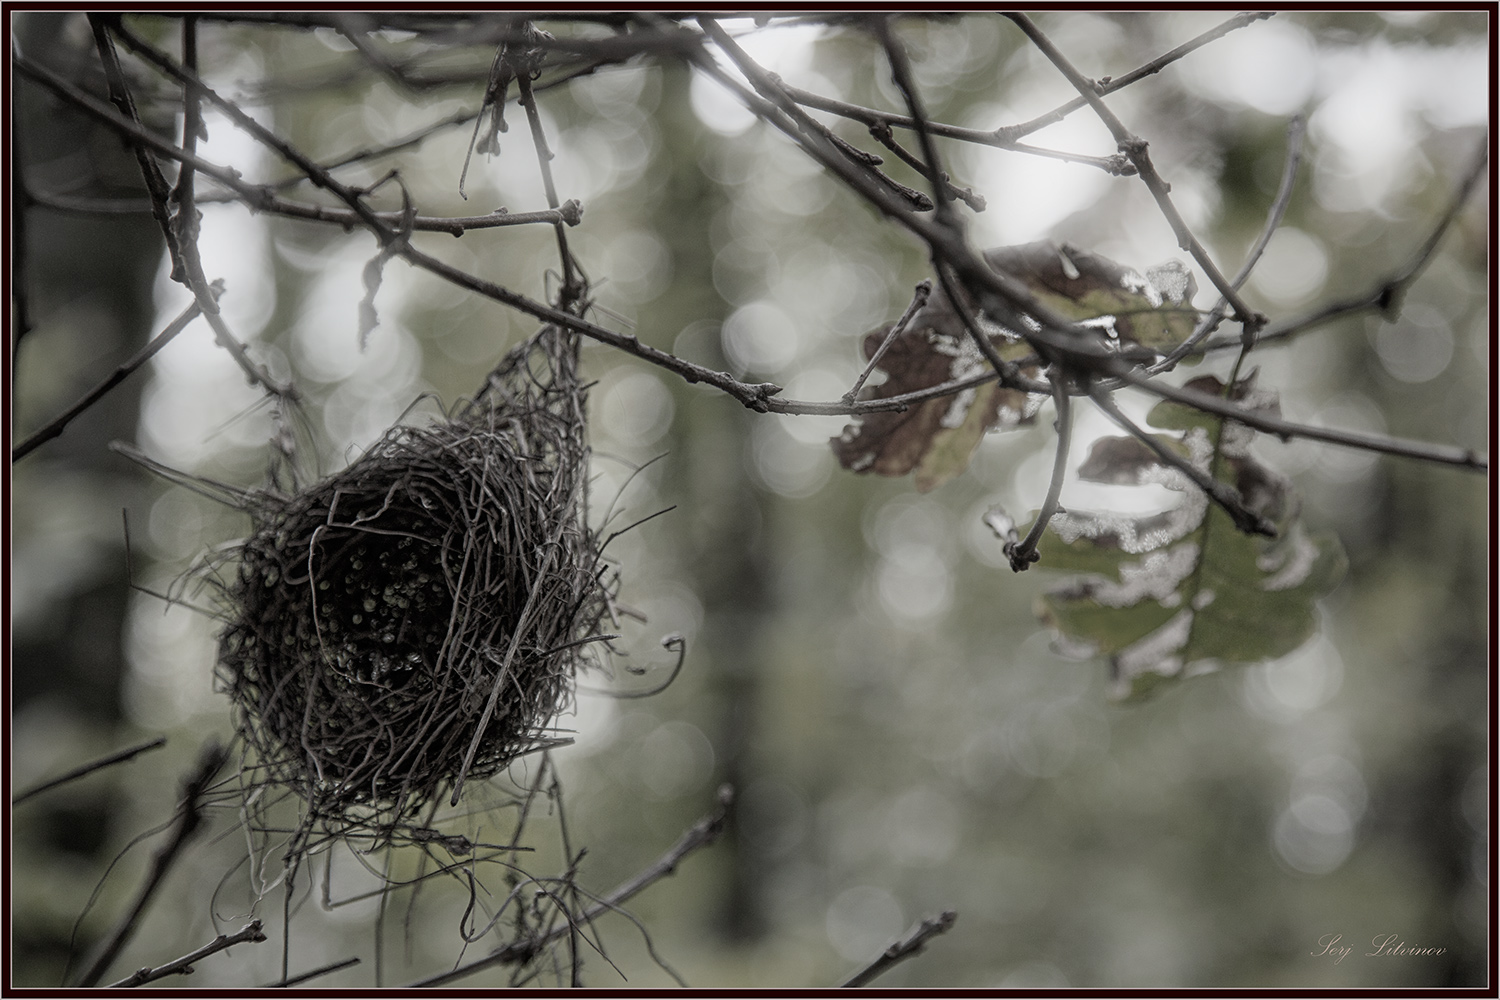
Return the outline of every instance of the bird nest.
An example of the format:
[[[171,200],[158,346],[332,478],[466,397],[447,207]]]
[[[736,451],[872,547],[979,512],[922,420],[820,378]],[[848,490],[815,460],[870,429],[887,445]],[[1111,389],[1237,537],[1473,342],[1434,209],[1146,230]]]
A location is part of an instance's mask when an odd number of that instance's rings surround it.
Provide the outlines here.
[[[576,375],[576,345],[548,330],[506,357],[478,397],[431,427],[395,427],[347,469],[295,494],[257,492],[248,504],[254,530],[240,545],[238,574],[226,589],[229,623],[221,633],[217,677],[236,705],[237,726],[270,781],[296,791],[308,804],[310,819],[393,829],[448,791],[455,801],[464,782],[495,775],[520,755],[561,742],[549,722],[571,703],[575,675],[599,656],[598,627],[618,584],[601,562],[598,539],[586,526],[584,400]]]

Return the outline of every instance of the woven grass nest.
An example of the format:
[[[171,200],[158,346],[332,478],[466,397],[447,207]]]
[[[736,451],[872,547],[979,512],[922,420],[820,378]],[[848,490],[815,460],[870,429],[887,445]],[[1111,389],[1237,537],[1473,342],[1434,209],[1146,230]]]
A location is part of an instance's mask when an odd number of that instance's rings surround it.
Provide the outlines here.
[[[585,519],[587,460],[581,389],[576,376],[576,344],[549,329],[507,356],[477,398],[430,427],[395,427],[347,469],[293,494],[254,493],[252,534],[240,545],[238,575],[226,589],[229,623],[221,633],[217,677],[236,705],[237,726],[270,782],[290,788],[307,801],[311,820],[393,829],[444,794],[503,770],[515,757],[558,742],[548,722],[571,702],[576,673],[600,654],[594,638],[616,587]]]

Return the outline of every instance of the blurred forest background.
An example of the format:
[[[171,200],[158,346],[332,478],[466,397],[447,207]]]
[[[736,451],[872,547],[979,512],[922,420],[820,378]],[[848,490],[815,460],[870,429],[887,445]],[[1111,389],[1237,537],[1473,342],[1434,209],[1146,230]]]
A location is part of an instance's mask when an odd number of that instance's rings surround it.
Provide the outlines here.
[[[1306,442],[1256,444],[1265,462],[1295,478],[1310,526],[1339,533],[1351,563],[1312,640],[1284,660],[1197,677],[1138,705],[1111,702],[1103,664],[1058,656],[1032,605],[1056,573],[1013,574],[981,515],[996,501],[1018,515],[1039,506],[1052,462],[1051,423],[987,437],[969,471],[935,491],[839,470],[828,444],[848,418],[755,414],[723,395],[586,340],[597,515],[617,493],[625,522],[676,506],[613,542],[627,602],[648,617],[625,628],[632,661],[664,677],[668,632],[687,636],[687,665],[668,691],[642,701],[579,693],[573,746],[554,752],[572,844],[588,846],[578,882],[602,892],[651,862],[732,783],[740,795],[726,835],[630,904],[661,957],[694,987],[809,987],[836,984],[925,916],[956,909],[955,927],[879,982],[904,987],[1375,987],[1484,985],[1488,943],[1487,480],[1465,471]],[[200,319],[116,390],[12,469],[10,781],[14,792],[116,748],[164,733],[166,747],[13,807],[10,881],[14,985],[49,986],[119,918],[150,862],[149,832],[167,820],[202,740],[230,735],[227,701],[213,690],[215,621],[128,585],[123,508],[135,584],[164,592],[204,554],[245,534],[245,517],[108,450],[118,438],[175,470],[251,487],[266,475],[271,409]],[[594,283],[595,321],[696,362],[809,399],[838,399],[860,371],[862,334],[898,316],[929,267],[925,251],[707,78],[660,54],[537,91],[560,195],[584,206],[568,238]],[[1365,289],[1412,258],[1487,136],[1492,30],[1485,12],[1292,13],[1243,26],[1108,99],[1150,148],[1189,224],[1228,272],[1261,229],[1283,166],[1289,117],[1307,116],[1307,157],[1284,223],[1246,289],[1251,304],[1278,319]],[[257,361],[301,389],[317,461],[333,471],[400,419],[422,421],[466,394],[537,322],[396,261],[387,264],[367,347],[356,336],[371,235],[215,202],[200,185],[204,272],[224,281],[223,314]],[[16,441],[49,421],[183,311],[132,153],[114,136],[26,78],[12,81],[12,399]],[[1342,319],[1251,355],[1290,419],[1489,450],[1488,175],[1390,324],[1374,312]],[[262,24],[214,14],[197,25],[205,79],[321,163],[478,110],[494,48],[384,31]],[[983,213],[959,206],[975,247],[1060,239],[1141,269],[1183,254],[1139,179],[1004,149],[944,142],[953,179],[986,199]],[[1031,119],[1076,94],[1007,19],[969,14],[896,21],[933,120],[987,130]],[[463,892],[434,885],[407,911],[376,896],[326,911],[316,889],[293,913],[293,972],[357,955],[363,962],[312,985],[371,985],[377,935],[386,986],[443,970],[459,959]],[[547,207],[523,114],[513,106],[498,157],[476,155],[458,192],[472,118],[336,172],[346,184],[371,185],[395,165],[424,215],[461,216]],[[163,963],[243,924],[251,904],[239,815],[227,800],[172,873],[115,970]],[[750,53],[792,85],[869,107],[903,109],[880,50],[858,26],[725,20]],[[1086,74],[1120,75],[1223,21],[1225,13],[1045,13],[1035,20]],[[413,235],[424,251],[541,301],[556,290],[556,246],[549,226]],[[99,95],[105,82],[86,17],[63,12],[14,14],[12,41],[25,56]],[[281,896],[259,905],[271,941],[238,946],[161,985],[244,987],[280,978]],[[625,917],[600,919],[610,959],[586,956],[588,985],[663,988],[674,984]],[[288,166],[211,110],[198,154],[264,183],[290,176]],[[180,142],[181,89],[123,55],[146,124]],[[1116,152],[1110,135],[1085,108],[1027,141],[1095,157]],[[1160,502],[1069,479],[1062,503],[1083,508]],[[181,19],[130,15],[126,26],[177,54]],[[334,864],[334,895],[353,898],[379,884],[347,854]],[[1365,957],[1386,934],[1441,955]],[[479,838],[502,821],[472,808],[451,827]],[[1082,407],[1075,456],[1110,426]],[[421,55],[416,87],[360,48],[393,62]],[[1316,954],[1333,934],[1356,950],[1341,962]],[[888,155],[891,176],[923,190],[926,182]],[[835,132],[875,149],[861,127],[840,119]],[[557,861],[539,825],[537,868]],[[399,210],[393,184],[374,203]]]

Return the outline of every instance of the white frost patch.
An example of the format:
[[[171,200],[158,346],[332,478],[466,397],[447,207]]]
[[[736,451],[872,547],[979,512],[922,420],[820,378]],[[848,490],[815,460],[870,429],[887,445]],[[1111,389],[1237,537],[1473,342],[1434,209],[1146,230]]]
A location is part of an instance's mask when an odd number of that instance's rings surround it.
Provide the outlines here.
[[[1064,246],[1058,248],[1058,254],[1062,267],[1063,272],[1069,280],[1077,280],[1080,276],[1080,272],[1073,260],[1068,255],[1066,251],[1068,247]]]
[[[1270,553],[1258,557],[1257,566],[1261,571],[1274,574],[1260,583],[1263,590],[1272,592],[1292,589],[1306,580],[1317,560],[1319,549],[1299,530],[1287,544]]]
[[[1003,541],[1010,540],[1017,531],[1016,523],[1001,506],[995,505],[990,507],[982,517],[983,523],[989,527],[999,539]]]
[[[1147,269],[1146,278],[1151,288],[1156,294],[1152,300],[1153,306],[1159,306],[1157,299],[1176,304],[1188,304],[1196,292],[1196,281],[1191,271],[1185,263],[1176,259],[1171,259]]]
[[[1181,671],[1183,664],[1182,657],[1174,655],[1185,647],[1190,636],[1194,613],[1185,608],[1158,629],[1127,647],[1114,657],[1114,663],[1120,678],[1127,686],[1135,678],[1146,672],[1151,671],[1167,676],[1174,676]]]
[[[1109,607],[1131,607],[1150,596],[1169,608],[1182,600],[1176,592],[1179,585],[1192,572],[1198,561],[1199,547],[1196,543],[1187,543],[1165,551],[1152,552],[1138,563],[1122,563],[1119,569],[1120,582],[1106,581],[1090,588],[1090,596],[1100,604]]]
[[[954,396],[940,421],[940,426],[950,429],[957,428],[963,425],[977,396],[977,387],[971,387],[962,390]]]
[[[1206,494],[1199,490],[1176,468],[1153,464],[1141,467],[1137,481],[1139,485],[1157,484],[1183,494],[1181,502],[1162,516],[1143,521],[1133,516],[1113,513],[1072,512],[1056,515],[1050,526],[1064,542],[1070,544],[1082,537],[1096,539],[1113,535],[1122,551],[1133,555],[1159,549],[1196,529],[1202,522],[1210,502]],[[1205,465],[1212,450],[1206,435],[1196,428],[1187,438],[1193,464],[1198,464],[1200,457]],[[1140,530],[1143,524],[1153,525],[1150,530]]]
[[[1104,333],[1111,341],[1119,341],[1119,334],[1116,324],[1116,317],[1112,314],[1106,314],[1101,316],[1076,321],[1077,326],[1097,329]]]
[[[1156,308],[1162,306],[1162,296],[1160,291],[1149,281],[1133,269],[1127,269],[1121,277],[1120,285],[1126,291],[1146,297],[1152,308]]]

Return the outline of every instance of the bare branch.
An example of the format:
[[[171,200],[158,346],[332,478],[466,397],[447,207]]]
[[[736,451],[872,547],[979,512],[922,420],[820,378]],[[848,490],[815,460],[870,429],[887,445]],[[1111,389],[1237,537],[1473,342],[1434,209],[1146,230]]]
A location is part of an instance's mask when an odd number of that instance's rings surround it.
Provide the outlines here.
[[[256,918],[239,931],[229,935],[220,935],[211,942],[182,957],[155,968],[144,967],[125,979],[109,984],[107,988],[133,988],[174,974],[187,975],[194,971],[194,964],[204,958],[243,942],[261,942],[267,939],[260,920]]]
[[[1114,175],[1134,174],[1134,167],[1121,155],[1101,157],[1049,149],[1011,140],[1003,136],[1004,130],[988,131],[932,122],[929,127],[932,135],[1033,155],[1092,166]],[[807,91],[785,83],[776,77],[777,82],[797,104],[843,117],[864,124],[878,140],[882,137],[877,130],[889,131],[893,126],[915,130],[915,121],[907,116],[856,105]]]
[[[1303,140],[1305,136],[1305,121],[1297,114],[1289,123],[1287,131],[1287,154],[1280,183],[1262,231],[1231,284],[1237,291],[1248,278],[1280,224],[1289,205],[1301,159]],[[1189,337],[1149,370],[1153,373],[1172,370],[1181,358],[1192,352],[1194,347],[1217,328],[1227,314],[1228,299],[1221,298],[1215,307],[1202,319]],[[1246,327],[1242,331],[1241,342],[1248,346],[1252,342],[1245,337]]]
[[[190,305],[140,351],[119,366],[108,376],[64,412],[13,448],[12,456],[13,463],[48,441],[61,435],[68,424],[149,360],[202,313],[198,303],[194,302]],[[222,290],[222,283],[216,282],[211,291],[215,298]]]
[[[164,746],[167,740],[165,736],[160,736],[153,739],[115,752],[71,770],[57,777],[43,782],[13,796],[12,801],[13,806],[42,793],[86,776],[94,772],[132,759],[142,753]]]
[[[1170,198],[1169,187],[1157,172],[1151,160],[1146,142],[1131,133],[1104,103],[1093,82],[1083,76],[1026,15],[1018,13],[1007,14],[1076,88],[1110,130],[1121,150],[1131,161],[1176,235],[1180,247],[1190,253],[1235,311],[1235,318],[1250,329],[1259,329],[1265,325],[1266,318],[1246,305],[1193,234]]]
[[[893,82],[901,92],[915,126],[925,165],[919,168],[932,184],[936,201],[936,223],[944,228],[957,229],[959,224],[951,205],[953,194],[949,187],[920,95],[913,80],[909,61],[904,47],[892,32],[889,15],[875,16],[871,22],[875,34],[884,49],[891,69]]]
[[[904,313],[892,327],[877,349],[873,354],[849,391],[844,394],[843,400],[850,403],[855,399],[867,380],[891,345],[906,329],[912,318],[926,304],[932,289],[931,281],[924,279],[915,286],[913,297]]]
[[[1388,320],[1394,320],[1399,313],[1405,294],[1420,276],[1478,184],[1488,163],[1488,140],[1483,140],[1449,204],[1431,232],[1407,263],[1362,294],[1341,299],[1323,306],[1306,315],[1273,325],[1257,334],[1254,343],[1260,345],[1289,340],[1314,327],[1345,317],[1378,310],[1387,314]],[[1201,354],[1239,347],[1240,338],[1216,340],[1197,346],[1187,354]]]
[[[1060,493],[1066,473],[1072,429],[1070,397],[1059,374],[1052,377],[1054,402],[1057,412],[1056,428],[1057,438],[1053,469],[1045,499],[1036,519],[1025,538],[1018,544],[1006,543],[1004,551],[1008,558],[1013,572],[1023,572],[1040,559],[1036,548],[1048,524],[1059,508]]]
[[[328,974],[359,964],[361,960],[358,956],[327,964],[303,973],[268,984],[264,988],[270,989],[291,987]]]
[[[1224,416],[1280,438],[1284,441],[1299,437],[1364,450],[1418,459],[1424,461],[1455,466],[1477,472],[1486,472],[1489,466],[1487,458],[1470,449],[1410,440],[1375,434],[1318,427],[1292,422],[1238,406],[1220,397],[1185,388],[1171,386],[1133,372],[1124,370],[1115,372],[1123,381],[1163,398],[1182,403],[1202,411]]]
[[[1222,23],[1155,59],[1119,77],[1105,77],[1096,82],[1096,89],[1100,96],[1108,95],[1157,72],[1206,44],[1242,27],[1273,16],[1274,12],[1240,12]],[[1061,121],[1070,113],[1087,105],[1086,97],[1078,97],[1042,115],[1023,123],[996,129],[996,136],[1015,139]]]
[[[133,934],[140,919],[184,847],[201,825],[204,817],[205,796],[214,777],[227,761],[229,752],[215,741],[210,741],[201,751],[197,765],[184,784],[182,798],[172,825],[168,841],[153,855],[149,871],[132,905],[99,949],[93,961],[75,984],[81,987],[95,986]]]
[[[683,834],[678,841],[652,864],[604,896],[579,917],[579,922],[588,922],[607,912],[618,908],[635,895],[661,879],[674,873],[678,865],[690,854],[712,843],[723,830],[733,792],[727,785],[719,789],[720,808],[703,817]],[[539,935],[511,943],[486,956],[445,972],[411,983],[409,989],[441,986],[490,967],[526,961],[540,952],[543,947],[567,934],[570,923]]]
[[[951,929],[957,918],[956,911],[945,911],[938,916],[924,919],[918,927],[907,937],[891,945],[872,963],[852,976],[842,984],[843,988],[863,987],[893,967],[922,953],[925,949],[927,942]]]

